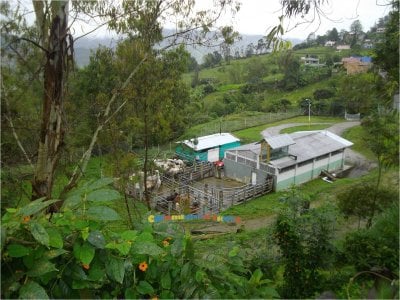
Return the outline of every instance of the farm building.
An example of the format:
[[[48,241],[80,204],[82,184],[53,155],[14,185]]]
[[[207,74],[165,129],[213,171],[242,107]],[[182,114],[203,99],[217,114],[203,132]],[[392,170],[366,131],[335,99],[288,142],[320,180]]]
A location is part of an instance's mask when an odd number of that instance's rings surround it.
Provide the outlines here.
[[[180,157],[191,161],[196,160],[214,162],[223,159],[225,151],[235,147],[240,146],[240,140],[231,134],[229,133],[218,133],[188,140],[180,141],[175,149],[175,153]]]
[[[263,182],[268,178],[273,178],[275,191],[282,190],[287,188],[294,184],[297,185],[311,180],[318,177],[323,170],[331,172],[343,169],[345,157],[344,150],[354,144],[326,130],[324,131],[305,131],[275,136],[264,136],[263,140],[259,142],[240,146],[226,151],[224,159],[225,176],[244,182],[254,184],[259,184]]]

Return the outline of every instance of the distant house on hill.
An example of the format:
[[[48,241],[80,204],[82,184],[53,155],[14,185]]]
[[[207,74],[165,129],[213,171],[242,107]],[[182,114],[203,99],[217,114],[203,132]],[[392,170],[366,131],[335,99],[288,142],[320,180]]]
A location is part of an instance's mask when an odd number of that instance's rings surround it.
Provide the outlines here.
[[[386,29],[385,27],[380,27],[376,29],[376,33],[384,33]]]
[[[303,65],[310,66],[320,66],[320,61],[318,57],[313,57],[306,55],[305,57],[301,57],[301,61],[305,64]]]
[[[375,46],[374,45],[370,39],[368,39],[364,40],[364,41],[363,45],[362,45],[364,49],[371,49]]]
[[[351,49],[350,45],[337,45],[336,48],[336,50],[340,52],[342,50],[349,50]]]
[[[343,58],[342,60],[343,66],[346,70],[348,75],[363,73],[367,72],[372,66],[372,58],[367,56],[363,56],[365,57],[351,57]]]
[[[329,41],[331,40],[327,41],[325,44],[325,47],[332,47],[337,43],[334,41]]]
[[[331,172],[343,170],[345,161],[345,149],[353,145],[351,142],[325,130],[326,131],[305,131],[279,135],[275,136],[264,136],[261,142],[248,144],[230,149],[225,152],[224,165],[225,176],[247,183],[258,184],[263,183],[268,178],[273,178],[275,191],[286,189],[292,185],[296,185],[304,183],[320,176],[321,172],[325,170]]]
[[[226,150],[235,147],[240,146],[240,140],[231,134],[229,133],[219,133],[191,139],[178,142],[175,152],[178,156],[184,159],[191,160],[191,161],[196,160],[214,162],[223,159]]]

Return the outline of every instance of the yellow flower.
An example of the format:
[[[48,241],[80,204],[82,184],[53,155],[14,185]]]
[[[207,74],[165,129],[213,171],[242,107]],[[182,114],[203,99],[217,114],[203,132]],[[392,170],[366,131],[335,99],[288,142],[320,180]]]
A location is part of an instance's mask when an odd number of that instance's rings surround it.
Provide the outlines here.
[[[145,262],[141,262],[138,267],[141,271],[145,272],[147,270],[148,266],[148,264],[144,261]]]
[[[166,239],[162,241],[164,247],[170,246],[169,245],[169,241]]]
[[[82,267],[87,270],[91,267],[90,266],[89,264],[82,264]]]

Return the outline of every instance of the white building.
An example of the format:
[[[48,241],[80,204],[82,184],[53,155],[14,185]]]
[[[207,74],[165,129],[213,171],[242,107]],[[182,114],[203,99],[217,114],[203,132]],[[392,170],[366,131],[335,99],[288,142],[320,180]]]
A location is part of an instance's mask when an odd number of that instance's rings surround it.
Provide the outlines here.
[[[224,160],[225,176],[247,183],[258,184],[263,182],[268,178],[274,178],[274,188],[276,191],[288,188],[292,185],[296,185],[304,183],[320,176],[321,172],[324,170],[331,172],[343,170],[345,161],[345,149],[354,144],[328,131],[323,131],[308,131],[298,132],[270,137],[265,136],[261,142],[249,144],[230,149],[226,151]]]

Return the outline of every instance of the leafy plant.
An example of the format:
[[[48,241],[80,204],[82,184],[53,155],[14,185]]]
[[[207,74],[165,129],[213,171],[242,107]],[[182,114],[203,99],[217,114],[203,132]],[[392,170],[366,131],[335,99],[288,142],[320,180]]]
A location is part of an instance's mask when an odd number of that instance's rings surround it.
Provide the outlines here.
[[[280,297],[271,286],[271,281],[263,278],[262,270],[255,270],[252,274],[244,264],[244,253],[237,247],[230,248],[226,255],[202,254],[196,252],[196,247],[190,236],[183,233],[176,225],[168,223],[161,224],[137,223],[134,230],[129,229],[124,223],[120,216],[112,207],[112,203],[122,203],[120,194],[108,186],[113,182],[113,178],[104,178],[88,182],[70,193],[66,199],[60,212],[44,215],[45,209],[59,200],[38,199],[25,206],[16,208],[8,208],[2,219],[1,239],[2,259],[2,298],[149,298],[155,296],[163,298],[275,298]]]

